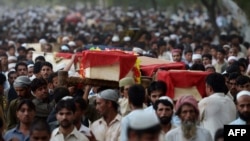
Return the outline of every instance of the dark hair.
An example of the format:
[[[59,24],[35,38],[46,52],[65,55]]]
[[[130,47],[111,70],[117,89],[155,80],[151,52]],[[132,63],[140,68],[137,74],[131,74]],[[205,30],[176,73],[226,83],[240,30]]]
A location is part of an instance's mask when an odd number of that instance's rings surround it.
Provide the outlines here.
[[[27,66],[27,64],[23,62],[18,62],[15,67],[16,72],[19,66],[25,66],[26,68],[27,69],[28,69]]]
[[[205,68],[203,64],[199,64],[198,62],[198,64],[197,63],[193,64],[190,68],[190,70],[199,71],[205,71]]]
[[[65,87],[59,86],[60,87],[56,87],[54,90],[54,94],[52,95],[54,95],[54,99],[55,103],[58,103],[63,97],[67,96],[71,95],[70,94],[69,90]]]
[[[7,57],[9,56],[5,53],[0,53],[0,57]]]
[[[18,52],[22,51],[26,52],[26,48],[22,46],[17,49]]]
[[[129,88],[128,93],[128,98],[130,103],[133,103],[131,104],[138,107],[142,107],[143,105],[143,103],[145,99],[145,90],[143,86],[139,84],[134,84],[136,85],[133,85]]]
[[[34,111],[36,111],[36,107],[32,101],[33,100],[27,99],[22,99],[18,104],[16,110],[17,111],[19,111],[20,110],[22,106],[26,104],[28,107],[30,109]]]
[[[49,62],[43,62],[41,66],[42,69],[43,66],[47,66],[50,67],[53,71],[53,65]]]
[[[51,73],[48,77],[47,81],[49,82],[47,83],[53,83],[53,79],[58,76],[58,72],[55,72]]]
[[[127,136],[129,136],[130,132],[135,132],[135,133],[139,138],[144,134],[156,134],[160,133],[161,129],[161,128],[160,124],[158,124],[154,126],[147,129],[138,130],[130,128],[131,127],[128,127],[127,132]]]
[[[148,89],[149,94],[148,92],[149,96],[150,96],[153,91],[162,91],[163,95],[165,95],[167,91],[167,86],[165,82],[163,81],[157,80],[159,81],[153,81],[150,85]]]
[[[42,86],[46,85],[47,87],[47,81],[45,79],[41,78],[37,78],[33,79],[30,85],[31,90],[34,92],[35,91]]]
[[[79,104],[81,110],[86,110],[88,106],[87,102],[81,97],[76,97],[75,99],[74,97],[74,102],[78,104]]]
[[[239,63],[240,62],[236,61],[234,62],[233,63],[233,64],[226,68],[226,72],[230,74],[231,73],[236,72],[240,73],[241,72],[239,67]]]
[[[6,79],[5,75],[2,73],[0,73],[0,85],[3,85],[5,83]]]
[[[203,47],[199,45],[194,48],[194,52],[195,52],[200,49],[203,50]]]
[[[11,75],[16,73],[16,71],[10,71],[7,76],[8,76],[9,79]]]
[[[34,67],[33,73],[36,74],[38,74],[40,71],[42,66],[42,62],[38,61],[39,62],[35,62]]]
[[[34,120],[31,125],[30,128],[29,132],[30,130],[30,135],[32,135],[34,131],[46,131],[50,136],[51,132],[50,127],[48,123],[49,122],[47,122],[44,120]]]
[[[241,77],[241,74],[237,72],[232,72],[234,73],[230,73],[228,79],[229,80],[236,80],[240,75]]]
[[[210,54],[204,54],[203,53],[202,58],[209,58],[207,59],[212,60],[212,55]]]
[[[248,76],[242,75],[236,78],[236,84],[239,85],[243,85],[247,83],[250,83],[250,78]]]
[[[43,62],[45,62],[46,61],[44,56],[38,56],[35,58],[35,62],[39,61],[39,60]]]
[[[188,53],[192,53],[194,52],[190,49],[186,50],[184,50],[184,54],[186,55]]]
[[[220,48],[216,51],[219,52],[224,55],[226,55],[226,51],[222,48]]]
[[[218,73],[213,73],[209,74],[206,78],[206,84],[210,86],[212,87],[210,88],[212,88],[214,92],[221,92],[225,93],[225,92],[227,88],[225,84],[225,79],[222,74]]]
[[[216,130],[214,138],[215,141],[218,141],[218,139],[223,138],[224,138],[224,129],[222,128],[220,128]]]
[[[159,99],[157,100],[156,101],[153,106],[154,110],[157,110],[158,108],[158,106],[160,103],[166,106],[172,107],[170,108],[173,109],[173,105],[169,100],[165,99]]]
[[[61,110],[65,108],[65,109],[69,109],[68,110],[73,112],[74,114],[76,110],[76,107],[73,99],[68,99],[66,100],[60,100],[56,105],[55,112],[57,113]]]

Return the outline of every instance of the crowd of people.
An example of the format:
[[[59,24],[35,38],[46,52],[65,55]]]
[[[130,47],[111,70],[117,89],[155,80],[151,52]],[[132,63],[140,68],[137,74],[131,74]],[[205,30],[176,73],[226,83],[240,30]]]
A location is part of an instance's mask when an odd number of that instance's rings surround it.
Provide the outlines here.
[[[234,26],[234,21],[228,13],[217,15],[217,23],[221,30],[220,34],[213,29],[206,12],[198,7],[186,10],[179,7],[176,13],[169,13],[165,11],[159,11],[130,8],[126,11],[119,7],[115,7],[107,9],[95,8],[70,9],[65,7],[58,9],[50,7],[43,7],[7,11],[0,17],[0,37],[1,41],[0,52],[1,67],[0,80],[0,126],[1,136],[0,141],[35,141],[39,140],[48,141],[56,141],[60,140],[71,141],[159,141],[184,141],[188,140],[197,141],[223,141],[223,125],[245,125],[250,124],[250,67],[249,63],[250,45]],[[63,67],[57,69],[43,56],[33,57],[33,53],[37,51],[29,43],[38,43],[41,47],[41,52],[48,53],[55,51],[73,54],[87,50],[89,46],[112,48],[134,52],[140,56],[146,56],[185,64],[186,70],[210,72],[205,81],[207,96],[198,102],[192,95],[179,97],[176,101],[165,95],[168,90],[166,82],[152,79],[142,80],[140,84],[136,84],[133,77],[124,77],[119,82],[119,86],[115,89],[100,85],[94,86],[68,82],[64,86],[60,85],[58,71],[61,70],[70,72],[69,79],[77,78],[79,72],[72,68],[76,56],[72,55],[71,61]]]

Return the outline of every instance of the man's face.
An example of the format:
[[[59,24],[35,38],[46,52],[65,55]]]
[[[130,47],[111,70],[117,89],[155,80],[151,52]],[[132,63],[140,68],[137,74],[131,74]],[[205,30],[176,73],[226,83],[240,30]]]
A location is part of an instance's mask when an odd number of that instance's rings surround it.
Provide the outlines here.
[[[130,85],[126,85],[125,87],[124,85],[124,91],[123,89],[122,95],[126,98],[128,98],[128,91],[130,87]]]
[[[18,77],[19,76],[27,76],[28,72],[27,67],[22,65],[19,65],[17,68]]]
[[[185,55],[185,59],[189,62],[192,62],[192,53],[186,53]]]
[[[197,113],[195,112],[195,108],[193,106],[186,104],[181,107],[180,118],[182,121],[182,122],[186,122],[190,121],[192,122],[196,121],[197,117]]]
[[[220,60],[224,60],[225,56],[225,55],[220,52],[218,52],[217,55],[217,59]]]
[[[16,112],[17,117],[21,123],[28,124],[32,122],[34,118],[35,114],[35,111],[34,110],[29,108],[26,104],[23,104],[20,109]]]
[[[169,124],[172,118],[173,111],[170,106],[167,106],[162,103],[159,103],[156,112],[157,115],[160,120],[161,124],[165,124],[163,125]]]
[[[181,56],[180,53],[176,52],[174,52],[172,53],[173,61],[178,62],[182,61],[181,60]]]
[[[246,83],[242,85],[237,85],[237,91],[240,91],[245,90],[250,91],[250,82],[249,82],[247,83]]]
[[[239,115],[240,118],[246,121],[250,121],[250,96],[242,96],[238,98],[237,101],[237,107]]]
[[[40,131],[39,130],[35,130],[31,132],[33,133],[30,135],[30,141],[49,141],[50,139],[50,133],[48,133],[48,132],[44,130]]]
[[[56,114],[57,122],[58,120],[59,124],[61,127],[66,129],[71,127],[73,124],[74,119],[74,115],[73,111],[71,111],[65,108],[62,109]]]
[[[33,51],[29,51],[26,55],[26,59],[28,60],[32,60],[33,55]]]
[[[8,80],[11,86],[12,84],[13,86],[14,81],[17,77],[17,74],[16,73],[12,73],[10,76],[9,78],[8,76]]]
[[[0,56],[1,62],[2,65],[7,65],[8,63],[8,57],[6,56],[2,56],[1,58]]]
[[[33,73],[34,67],[29,67],[28,70],[28,77],[32,77]]]
[[[155,90],[157,91],[152,91],[150,97],[150,99],[152,103],[153,105],[157,99],[158,100],[161,96],[165,95],[161,92],[163,91]]]
[[[234,79],[230,80],[229,81],[229,89],[230,93],[234,96],[238,93],[236,85],[236,80]]]
[[[42,100],[47,98],[48,96],[48,89],[47,85],[45,85],[38,87],[34,92],[34,93],[37,99],[41,99]]]
[[[108,101],[105,100],[100,98],[96,98],[96,110],[97,110],[99,114],[103,116],[107,114],[107,112],[109,109],[108,105]]]
[[[44,79],[47,79],[50,74],[52,73],[52,69],[48,66],[43,66],[41,69],[41,74]]]
[[[203,57],[202,60],[203,65],[205,66],[209,64],[211,64],[211,59],[210,61],[207,57]]]
[[[16,92],[19,97],[26,97],[28,91],[27,88],[23,87],[16,87],[14,88]]]

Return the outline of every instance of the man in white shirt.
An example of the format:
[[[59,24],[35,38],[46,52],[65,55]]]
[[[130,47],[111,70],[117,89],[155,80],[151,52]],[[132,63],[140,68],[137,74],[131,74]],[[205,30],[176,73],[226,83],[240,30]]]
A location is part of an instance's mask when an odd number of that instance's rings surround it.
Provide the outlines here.
[[[232,125],[250,125],[250,107],[249,109],[250,102],[250,91],[244,90],[241,91],[237,94],[236,101],[237,108],[239,117],[237,119],[230,123]]]
[[[183,96],[178,99],[176,105],[175,110],[176,108],[176,115],[178,115],[181,120],[181,125],[178,127],[169,131],[166,135],[165,138],[166,141],[212,141],[212,137],[208,130],[205,129],[200,127],[197,125],[198,121],[199,113],[197,102],[193,96],[189,95],[187,96]]]
[[[217,73],[212,73],[207,76],[206,81],[206,92],[208,96],[199,101],[200,119],[200,126],[210,131],[210,132],[213,138],[217,129],[218,129],[223,127],[224,125],[229,123],[233,121],[236,117],[236,108],[234,103],[225,93],[226,88],[225,81],[224,77],[221,74]]]
[[[117,102],[119,97],[117,91],[112,89],[108,89],[101,91],[97,97],[96,98],[96,109],[102,117],[94,122],[91,126],[90,128],[96,139],[96,140],[101,141],[118,141],[120,136],[121,125],[121,121],[122,117],[121,116],[118,112],[118,104]]]
[[[85,141],[89,141],[89,139],[83,134],[77,130],[73,123],[74,119],[74,114],[76,110],[76,107],[74,102],[73,99],[65,99],[67,100],[62,100],[57,103],[56,108],[56,117],[59,123],[59,127],[53,130],[50,141],[80,141],[78,140]]]

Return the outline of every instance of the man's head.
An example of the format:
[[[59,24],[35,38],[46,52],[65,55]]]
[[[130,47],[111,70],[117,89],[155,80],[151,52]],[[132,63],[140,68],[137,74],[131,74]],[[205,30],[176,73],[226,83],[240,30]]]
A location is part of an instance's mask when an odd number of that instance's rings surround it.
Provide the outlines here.
[[[48,92],[47,81],[45,79],[41,78],[35,78],[31,83],[30,87],[33,93],[37,99],[43,100],[47,98],[48,98]]]
[[[236,83],[237,87],[237,91],[240,91],[245,90],[250,91],[250,78],[248,76],[242,75],[238,77],[237,76]]]
[[[81,122],[83,116],[84,116],[87,109],[87,105],[88,106],[86,101],[82,98],[80,97],[76,97],[74,100],[76,108],[76,111],[74,117],[75,115],[75,120],[74,122],[76,123]]]
[[[154,104],[156,100],[160,98],[162,96],[166,95],[167,89],[166,83],[163,81],[153,81],[150,85],[148,90],[149,98],[152,103],[153,104]]]
[[[174,62],[180,62],[182,58],[180,57],[182,57],[182,53],[180,49],[173,49],[172,52],[172,57]]]
[[[242,90],[244,91],[240,91],[237,95],[236,100],[236,104],[239,116],[241,119],[247,122],[250,122],[250,105],[249,107],[250,103],[250,91]]]
[[[30,93],[30,86],[31,82],[29,78],[26,76],[20,76],[16,78],[13,84],[13,86],[16,92],[19,97],[27,97]]]
[[[51,131],[50,133],[50,128],[49,124],[46,121],[42,120],[38,120],[40,121],[35,121],[31,124],[30,131],[30,141],[49,141],[50,139]]]
[[[210,54],[203,54],[202,57],[202,62],[204,66],[209,65],[207,64],[212,64],[212,55]]]
[[[241,74],[236,72],[232,73],[230,73],[228,78],[229,84],[229,90],[231,94],[231,95],[235,97],[238,92],[237,88],[237,84],[236,81],[239,76],[241,76]]]
[[[10,71],[8,74],[8,81],[11,86],[13,85],[14,81],[17,77],[17,75],[16,71]]]
[[[19,102],[16,110],[16,115],[19,121],[24,124],[29,124],[27,125],[31,124],[35,116],[35,112],[36,108],[33,102],[29,99],[24,99],[20,101],[20,104]]]
[[[48,79],[49,75],[53,72],[53,67],[51,63],[49,62],[45,62],[43,63],[42,63],[40,72],[42,77],[45,79]]]
[[[16,64],[15,69],[19,77],[20,76],[27,76],[28,75],[28,71],[27,64],[23,62],[20,62]]]
[[[176,114],[181,120],[181,127],[183,132],[183,136],[187,139],[189,139],[194,136],[195,136],[197,127],[197,122],[199,114],[198,106],[197,102],[193,96],[189,95],[190,96],[183,96],[178,99],[176,105],[175,110],[176,108]]]
[[[222,74],[216,73],[213,73],[209,74],[206,78],[206,91],[207,95],[211,95],[211,94],[219,92],[224,93],[226,93],[227,89],[226,85],[225,84],[225,79]]]
[[[172,99],[166,96],[162,96],[164,97],[160,97],[160,99],[156,100],[155,105],[154,103],[153,107],[159,119],[161,124],[164,125],[166,125],[170,123],[172,118],[173,112],[173,101],[171,100]]]
[[[161,129],[160,123],[158,118],[156,115],[146,111],[142,110],[136,110],[138,111],[134,111],[133,115],[130,119],[129,123],[128,124],[127,132],[128,140],[131,141],[157,141],[159,140],[159,136]]]
[[[6,78],[4,74],[2,73],[0,73],[0,93],[3,93],[4,88],[4,84],[6,80]]]
[[[63,128],[67,129],[73,126],[74,116],[76,109],[76,107],[73,99],[68,99],[66,100],[60,100],[56,105],[56,109],[55,107],[57,121],[58,121],[61,128]]]
[[[202,64],[202,56],[199,54],[193,54],[192,57],[193,64]]]
[[[122,78],[119,82],[120,91],[121,95],[127,98],[128,96],[128,90],[130,86],[135,84],[134,78],[130,77],[126,77]]]
[[[118,109],[118,105],[117,103],[119,96],[118,97],[118,92],[115,90],[111,89],[107,89],[102,91],[101,91],[97,97],[96,100],[96,109],[99,113],[99,114],[103,116],[107,116],[108,115],[110,111],[115,111],[116,113]]]
[[[47,80],[48,81],[48,85],[49,89],[56,89],[54,88],[58,87],[58,72],[54,72],[50,74]]]
[[[143,107],[143,103],[145,99],[145,90],[143,86],[138,84],[134,84],[136,85],[133,85],[129,88],[128,93],[128,97],[129,103],[135,107],[139,107],[141,108]]]
[[[185,50],[184,52],[185,58],[188,62],[192,62],[192,57],[193,51],[191,50]]]

